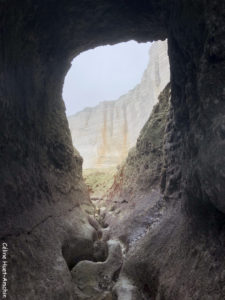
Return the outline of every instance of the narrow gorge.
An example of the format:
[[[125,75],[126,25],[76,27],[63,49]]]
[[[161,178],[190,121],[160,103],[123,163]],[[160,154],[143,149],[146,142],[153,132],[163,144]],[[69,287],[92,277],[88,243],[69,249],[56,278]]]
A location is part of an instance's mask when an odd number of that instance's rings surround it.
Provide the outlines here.
[[[225,67],[225,4],[223,0],[128,1],[124,0],[75,1],[69,0],[23,1],[0,1],[0,99],[1,103],[0,168],[0,225],[2,255],[1,268],[1,298],[13,300],[146,300],[225,300],[225,94],[224,89]],[[102,45],[113,44],[131,40],[142,42],[167,40],[170,69],[170,83],[165,82],[157,102],[138,103],[137,112],[146,118],[140,126],[133,141],[129,136],[133,123],[125,128],[120,138],[117,129],[125,126],[119,121],[109,126],[107,112],[121,105],[125,112],[118,120],[133,118],[126,95],[113,104],[102,103],[96,108],[84,111],[76,117],[80,129],[90,122],[100,128],[100,143],[95,130],[89,132],[91,143],[84,145],[84,151],[90,153],[90,147],[94,147],[95,159],[86,163],[99,168],[112,162],[120,164],[112,185],[108,190],[105,197],[91,202],[89,192],[83,177],[83,159],[73,145],[76,138],[70,131],[62,95],[64,79],[71,65],[72,59],[84,51]],[[142,82],[129,94],[140,93],[140,86],[150,87],[152,83],[146,72]],[[114,142],[118,139],[119,154],[106,143],[113,129]],[[101,117],[98,124],[94,116],[98,111]],[[159,75],[161,85],[164,79]]]

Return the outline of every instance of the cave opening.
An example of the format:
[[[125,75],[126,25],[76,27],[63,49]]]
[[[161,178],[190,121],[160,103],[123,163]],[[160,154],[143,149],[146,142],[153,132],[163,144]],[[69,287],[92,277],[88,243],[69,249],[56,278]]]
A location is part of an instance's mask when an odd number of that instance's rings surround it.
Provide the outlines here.
[[[113,179],[119,167],[125,160],[130,149],[134,147],[141,130],[148,119],[160,93],[170,79],[169,62],[167,54],[167,41],[140,43],[129,41],[111,46],[102,46],[83,52],[72,60],[72,65],[65,78],[63,89],[63,94],[73,145],[83,158],[83,175],[93,199],[103,197],[113,183]]]

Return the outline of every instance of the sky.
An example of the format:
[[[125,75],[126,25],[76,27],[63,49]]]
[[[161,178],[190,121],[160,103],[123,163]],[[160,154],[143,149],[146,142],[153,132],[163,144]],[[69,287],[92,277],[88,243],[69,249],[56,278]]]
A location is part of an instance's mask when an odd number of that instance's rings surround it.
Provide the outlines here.
[[[125,43],[121,43],[111,46],[101,46],[94,49],[83,52],[72,60],[72,65],[65,78],[63,92],[63,97],[66,107],[66,112],[68,116],[76,113],[87,107],[91,107],[96,106],[100,101],[116,100],[122,95],[127,93],[131,89],[135,87],[140,81],[149,59],[149,53],[150,43],[138,43],[134,41],[130,41]]]

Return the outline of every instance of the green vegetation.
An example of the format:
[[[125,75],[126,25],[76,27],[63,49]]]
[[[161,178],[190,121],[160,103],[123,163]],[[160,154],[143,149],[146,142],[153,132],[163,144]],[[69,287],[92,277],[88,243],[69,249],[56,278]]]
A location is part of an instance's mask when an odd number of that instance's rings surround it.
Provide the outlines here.
[[[88,187],[90,194],[92,198],[103,198],[106,193],[112,185],[114,180],[114,176],[116,173],[117,169],[115,168],[105,168],[103,169],[84,169],[83,172],[83,177]]]

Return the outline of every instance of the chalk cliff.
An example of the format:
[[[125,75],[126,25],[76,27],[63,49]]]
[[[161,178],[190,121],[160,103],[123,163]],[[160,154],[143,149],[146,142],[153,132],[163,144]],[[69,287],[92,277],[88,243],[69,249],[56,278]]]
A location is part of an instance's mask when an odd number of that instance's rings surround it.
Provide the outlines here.
[[[169,69],[169,63],[167,53],[167,41],[160,41],[152,44],[149,53],[149,62],[147,67],[139,84],[126,94],[122,96],[117,100],[113,101],[104,101],[95,107],[91,108],[86,108],[82,111],[68,118],[74,147],[79,150],[80,154],[84,159],[84,168],[102,168],[115,166],[121,163],[127,155],[129,149],[135,145],[138,136],[141,130],[148,118],[153,108],[157,101],[158,95],[169,81],[170,74]]]

